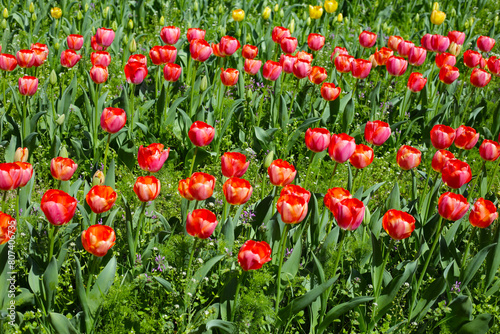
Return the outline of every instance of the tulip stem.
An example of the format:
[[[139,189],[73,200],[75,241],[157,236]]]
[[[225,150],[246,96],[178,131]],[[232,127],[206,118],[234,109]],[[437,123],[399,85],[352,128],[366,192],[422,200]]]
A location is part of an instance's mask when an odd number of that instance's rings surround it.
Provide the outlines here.
[[[25,134],[26,118],[27,110],[26,112],[27,107],[27,103],[28,101],[26,96],[26,100],[24,104],[23,105],[22,115],[20,137],[21,135],[21,147],[24,147],[24,140]]]
[[[227,199],[224,199],[223,214],[223,222],[225,222],[227,220],[228,216],[228,212],[229,202],[228,204]]]
[[[310,161],[306,174],[304,181],[304,188],[308,187],[307,186],[307,182],[310,172],[312,166],[314,161],[314,158],[316,154],[315,152],[311,151]]]
[[[55,237],[54,234],[55,226],[49,223],[49,240],[50,244],[49,249],[49,253],[48,262],[50,262],[53,256],[54,246]]]
[[[465,251],[462,258],[461,267],[461,272],[464,272],[465,267],[465,263],[468,255],[473,236],[474,235],[476,230],[474,229],[471,230],[473,231],[470,231],[466,247]]]
[[[482,171],[486,163],[486,160],[483,160],[483,162],[479,170],[473,185],[470,190],[468,195],[467,200],[469,202],[471,198],[472,193],[473,194],[476,187],[478,183],[478,181],[481,175],[482,175]]]
[[[468,112],[468,108],[470,103],[473,98],[475,98],[476,92],[477,92],[477,88],[475,86],[470,95],[469,93],[469,99],[468,99],[465,107],[462,113],[464,118],[461,121],[462,124],[465,124],[466,121],[465,116],[471,114]]]
[[[491,190],[490,189],[494,182],[494,180],[498,171],[499,163],[499,161],[496,161],[495,166],[495,167],[491,181],[488,184],[486,193],[487,193]]]
[[[194,94],[194,89],[196,78],[197,70],[198,66],[198,62],[195,62],[193,68],[192,67],[191,80],[191,85],[190,104],[190,111],[189,109],[190,114],[190,118],[194,117],[193,116],[193,112]]]
[[[276,291],[277,289],[276,295],[275,312],[278,313],[280,301],[281,301],[281,272],[283,263],[287,237],[289,232],[290,226],[290,224],[285,224],[285,228],[281,238],[281,240],[278,252],[279,260],[279,264],[277,276],[276,287]]]
[[[170,101],[169,90],[170,92],[170,84],[167,80],[166,89],[166,98],[165,102],[164,113],[162,122],[160,122],[160,124],[165,125],[165,123],[167,119],[169,107]]]
[[[431,193],[431,197],[430,195],[429,200],[426,207],[425,216],[423,217],[422,224],[426,224],[425,223],[427,219],[427,216],[431,205],[432,195],[432,191]],[[435,187],[436,184],[440,175],[440,173],[436,173],[436,175],[434,178],[433,182],[432,187]],[[429,185],[429,190],[433,189],[430,186]]]
[[[4,109],[2,114],[0,117],[0,141],[3,140],[3,119],[7,112],[7,108],[6,89],[6,74],[4,74],[3,82],[2,85],[3,109]]]
[[[2,212],[6,213],[7,197],[7,191],[3,191],[2,202]]]
[[[136,231],[134,243],[134,252],[137,253],[137,249],[139,244],[139,237],[142,231],[142,227],[143,223],[144,213],[146,205],[147,202],[143,202],[141,206],[141,208],[140,215],[139,215],[136,227]]]
[[[364,178],[365,170],[367,166],[364,168],[362,169],[360,178],[358,184],[359,185],[355,188],[353,189],[359,189],[362,185],[363,180]],[[360,169],[356,170],[359,171],[359,170]]]
[[[108,149],[109,151],[109,145],[111,137],[111,133],[108,133],[108,136],[105,150],[104,161],[103,172],[104,176],[106,175],[107,163]]]
[[[192,175],[195,163],[196,156],[198,149],[198,148],[196,145],[193,155],[193,157],[190,169],[189,175],[186,177],[190,177]]]
[[[345,230],[341,228],[341,232],[340,239],[341,237],[340,243],[335,261],[333,273],[333,275],[335,275],[337,271],[341,255],[345,241],[346,237],[346,230]]]
[[[374,291],[375,303],[377,303],[377,301],[380,295],[380,291],[382,287],[383,278],[385,270],[388,260],[390,254],[395,242],[395,240],[391,238],[391,240],[389,246],[386,250],[386,252],[382,266],[382,270],[381,273],[377,279],[376,285],[374,287]],[[376,311],[375,307],[372,313],[372,319],[374,318]]]
[[[232,315],[231,316],[231,320],[233,323],[235,318],[237,306],[239,298],[239,294],[241,286],[244,282],[246,278],[247,274],[247,271],[243,271],[243,272],[238,281],[235,294],[234,301],[233,309],[231,311]]]
[[[194,257],[194,252],[195,252],[198,241],[198,238],[195,238],[193,244],[191,251],[189,260],[188,264],[188,268],[186,277],[185,304],[185,308],[187,311],[189,297],[188,294],[188,286],[191,279],[192,266],[192,262]]]
[[[98,129],[98,125],[97,127],[98,121],[98,108],[99,90],[99,86],[97,83],[95,86],[95,107],[94,122],[93,127],[94,125],[93,134],[93,150],[94,160],[97,164],[97,153]]]
[[[133,84],[129,84],[130,94],[130,99],[129,106],[131,118],[131,124],[129,130],[129,138],[133,139],[132,138],[132,137],[134,129],[135,114],[134,103],[135,94],[134,93],[135,86]]]
[[[334,168],[332,174],[329,184],[328,188],[329,190],[332,186],[334,177],[339,163],[337,162],[335,162]]]

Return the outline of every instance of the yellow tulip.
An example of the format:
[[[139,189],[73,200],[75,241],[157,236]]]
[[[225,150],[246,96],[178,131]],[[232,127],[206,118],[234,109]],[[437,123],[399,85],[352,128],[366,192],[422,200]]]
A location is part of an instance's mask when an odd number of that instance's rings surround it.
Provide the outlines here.
[[[326,0],[324,4],[325,11],[328,13],[332,13],[336,11],[338,7],[338,2],[334,0]]]
[[[321,18],[323,11],[323,7],[319,6],[313,6],[309,5],[309,15],[311,19],[317,19]]]
[[[446,17],[446,15],[444,12],[437,10],[433,10],[431,14],[431,18],[430,19],[432,24],[439,25],[443,23]]]
[[[232,16],[233,20],[239,22],[243,20],[245,16],[245,12],[241,9],[236,9],[232,11]]]
[[[435,10],[439,10],[439,3],[438,2],[434,2],[433,5],[432,9]]]
[[[55,8],[52,8],[50,12],[51,16],[55,19],[57,19],[61,18],[62,14],[62,10],[58,7],[53,7]]]
[[[271,8],[269,7],[265,7],[265,8],[262,14],[263,19],[267,20],[268,19],[269,19],[271,12]]]
[[[279,4],[275,4],[274,9],[274,10],[276,13],[279,9]]]
[[[339,13],[337,17],[337,21],[340,22],[344,21],[343,20],[343,14],[341,13]]]

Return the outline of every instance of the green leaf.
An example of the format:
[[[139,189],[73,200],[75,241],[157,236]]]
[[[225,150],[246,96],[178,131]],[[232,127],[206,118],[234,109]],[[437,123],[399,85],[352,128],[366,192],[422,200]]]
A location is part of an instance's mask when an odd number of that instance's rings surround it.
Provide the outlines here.
[[[158,276],[152,276],[169,292],[173,292],[173,291],[172,287],[170,283],[164,279]]]
[[[189,294],[190,292],[193,296],[194,295],[196,291],[198,285],[201,281],[208,273],[214,265],[224,257],[224,255],[220,255],[212,258],[206,262],[204,264],[193,276],[195,280],[195,282],[189,286],[188,291]]]
[[[105,267],[101,272],[97,278],[88,296],[89,309],[92,315],[95,315],[98,309],[112,284],[113,284],[116,272],[117,262],[116,257],[113,256],[109,261]]]
[[[5,161],[9,163],[10,163],[14,162],[14,158],[15,152],[17,148],[17,137],[13,135],[12,136],[10,142],[8,146],[5,151]]]
[[[52,305],[55,297],[55,292],[57,292],[58,278],[57,262],[55,257],[52,257],[43,275],[43,281],[44,293],[46,297],[45,303],[46,311],[50,311],[52,309]]]
[[[487,333],[493,325],[494,319],[492,315],[488,314],[481,314],[471,321],[467,323],[460,328],[457,333],[460,334],[480,334]]]
[[[272,143],[273,137],[274,131],[275,133],[278,129],[277,128],[273,128],[266,130],[261,129],[263,128],[258,127],[254,127],[254,129],[255,135],[260,144],[266,149],[272,150],[271,149],[273,148],[270,146]]]
[[[471,316],[473,307],[472,302],[469,297],[464,295],[460,295],[455,298],[449,305],[451,311],[446,317],[446,321],[449,326],[452,333],[457,333],[459,328],[470,321]]]
[[[89,305],[88,305],[86,292],[83,281],[81,265],[79,259],[75,255],[76,271],[75,269],[76,280],[75,278],[76,284],[76,291],[79,301],[80,299],[80,304],[83,309],[84,313],[85,323],[87,331],[90,331],[92,327],[92,315],[90,314]]]
[[[235,333],[236,328],[233,323],[227,321],[216,319],[207,322],[206,327],[207,330],[218,329],[224,331],[222,332],[231,333]]]
[[[113,158],[110,163],[106,173],[104,185],[108,186],[114,189],[115,189],[115,162]]]
[[[343,112],[342,122],[342,126],[343,132],[347,133],[349,128],[352,123],[354,119],[354,114],[355,104],[353,99],[350,99],[347,104]]]
[[[443,277],[439,277],[439,278],[430,284],[421,296],[417,304],[412,312],[413,315],[412,319],[417,316],[417,322],[421,321],[428,311],[432,306],[437,299],[445,290],[446,286],[446,282]]]
[[[290,151],[297,140],[302,133],[305,132],[310,125],[321,119],[317,117],[313,117],[315,118],[309,118],[307,119],[300,125],[297,128],[288,139],[287,148],[287,152],[289,152]]]
[[[401,210],[400,201],[401,201],[400,197],[400,193],[398,183],[396,182],[389,196],[387,204],[387,210],[392,209]]]
[[[50,321],[52,325],[53,325],[55,329],[57,334],[79,334],[79,333],[73,326],[68,318],[62,314],[50,312],[49,315]]]
[[[235,225],[232,218],[229,215],[223,226],[221,231],[224,236],[224,239],[227,244],[227,247],[231,249],[234,242],[234,237],[235,239],[234,233]]]
[[[299,237],[296,243],[293,248],[292,254],[290,256],[282,266],[282,280],[281,284],[285,283],[292,280],[298,272],[299,267],[301,258],[302,246],[302,238]]]
[[[479,268],[480,268],[488,253],[496,244],[490,244],[477,253],[468,265],[464,272],[462,276],[462,284],[461,288],[464,289],[472,279],[476,273]]]
[[[496,243],[492,252],[489,253],[486,259],[485,273],[486,275],[484,282],[485,290],[488,288],[493,281],[496,274],[500,265],[500,228],[496,228],[496,232],[494,238],[491,240]]]
[[[324,319],[318,327],[318,333],[320,334],[327,329],[327,328],[334,320],[339,318],[342,315],[356,307],[362,304],[370,301],[374,299],[374,297],[360,296],[361,297],[356,297],[347,302],[340,304],[331,309],[326,315]]]

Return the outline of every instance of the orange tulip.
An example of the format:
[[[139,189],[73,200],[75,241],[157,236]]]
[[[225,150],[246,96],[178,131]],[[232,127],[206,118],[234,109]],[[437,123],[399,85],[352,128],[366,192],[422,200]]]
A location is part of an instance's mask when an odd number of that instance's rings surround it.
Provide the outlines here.
[[[479,198],[474,204],[471,212],[469,216],[469,221],[473,226],[481,228],[487,228],[498,218],[498,214],[496,206],[490,201],[483,198]]]
[[[276,186],[283,186],[287,185],[291,183],[295,177],[297,172],[294,166],[285,161],[281,159],[276,159],[278,160],[274,160],[268,168],[268,172],[270,183]]]
[[[84,37],[81,35],[76,34],[72,34],[68,36],[67,37],[67,42],[68,48],[76,51],[80,50],[83,46],[84,41]]]
[[[315,129],[308,128],[305,134],[305,143],[308,149],[314,152],[318,153],[323,151],[328,148],[331,140],[331,134],[327,129],[323,128],[313,128]]]
[[[182,68],[181,66],[177,64],[167,63],[164,67],[163,71],[164,75],[164,79],[169,82],[175,82],[179,79],[182,72]]]
[[[365,139],[367,142],[376,146],[380,146],[384,144],[391,135],[391,129],[388,123],[381,121],[377,120],[375,121],[368,121],[365,126],[364,135]]]
[[[19,185],[19,187],[24,187],[29,181],[32,177],[33,173],[33,167],[30,163],[24,162],[15,162],[21,169],[21,181]]]
[[[229,68],[225,70],[222,67],[220,77],[221,78],[221,82],[226,86],[233,86],[237,84],[239,75],[239,71],[235,69]]]
[[[85,250],[90,253],[98,257],[102,257],[106,255],[110,248],[114,245],[116,240],[116,236],[114,230],[110,226],[104,225],[91,225],[88,229],[83,231],[81,237],[82,244]]]
[[[192,212],[188,213],[186,223],[186,229],[188,234],[195,237],[202,239],[206,239],[211,236],[216,227],[218,223],[216,217],[214,213],[206,209],[197,209]]]
[[[333,187],[335,188],[328,189],[327,193],[325,195],[324,200],[324,204],[332,213],[335,209],[335,205],[344,199],[348,198],[352,198],[352,196],[349,191],[343,188],[339,187]]]
[[[341,92],[341,88],[340,87],[336,87],[334,83],[328,83],[324,82],[321,87],[321,88],[320,92],[322,97],[327,101],[332,101],[336,99],[337,99]]]
[[[222,173],[224,176],[229,178],[234,177],[242,177],[246,172],[249,166],[249,162],[246,161],[246,157],[244,154],[237,152],[226,152],[221,158],[221,165]]]
[[[198,28],[189,28],[187,31],[187,39],[190,44],[193,40],[199,39],[202,39],[202,41],[205,37],[206,31]]]
[[[223,186],[223,191],[227,202],[232,205],[240,205],[246,203],[250,198],[252,194],[253,189],[249,181],[235,177],[231,177],[225,182]]]
[[[96,185],[90,189],[86,196],[86,200],[92,211],[97,214],[102,213],[108,211],[112,208],[115,203],[117,196],[116,192],[112,188],[108,186],[102,185]]]
[[[136,194],[141,202],[146,202],[155,200],[158,196],[160,192],[161,187],[161,183],[156,177],[152,176],[142,176],[137,178],[133,189]]]
[[[353,231],[357,229],[361,224],[364,218],[365,208],[363,202],[358,199],[354,198],[347,198],[337,203],[334,207],[333,214],[336,220],[339,227],[345,230]]]
[[[50,223],[57,226],[65,224],[69,222],[73,217],[75,213],[77,205],[77,200],[69,195],[63,191],[55,189],[51,189],[46,191],[42,198],[40,206],[41,209]]]
[[[376,61],[378,66],[385,66],[387,62],[388,59],[392,56],[393,56],[393,52],[391,49],[384,47],[380,48],[382,49],[376,51],[374,54],[375,61]]]
[[[318,85],[320,84],[327,79],[328,76],[325,68],[318,66],[313,66],[311,70],[311,72],[308,76],[309,81],[314,84]]]
[[[354,152],[349,159],[350,163],[356,168],[358,169],[362,169],[366,167],[372,163],[374,158],[374,153],[372,148],[363,144],[357,144]]]
[[[272,250],[268,243],[264,241],[258,242],[251,240],[247,240],[243,245],[240,250],[238,254],[238,262],[244,271],[255,270],[259,269],[267,262],[271,261],[271,254]]]
[[[9,215],[2,212],[0,212],[0,245],[7,243],[15,233],[16,231],[17,223],[15,219]]]
[[[137,158],[139,166],[142,170],[152,172],[158,172],[162,167],[167,159],[168,159],[170,148],[164,149],[164,145],[159,143],[153,143],[146,147],[140,146],[138,152],[138,156]]]
[[[412,72],[408,80],[407,87],[409,90],[415,93],[421,91],[427,82],[427,78],[424,78],[422,74],[417,72]]]
[[[104,51],[99,51],[95,52],[91,52],[91,61],[92,65],[100,65],[106,67],[110,66],[111,60],[111,56],[108,52]]]
[[[178,184],[178,190],[180,195],[184,198],[190,201],[194,200],[195,199],[191,193],[189,189],[190,184],[191,180],[190,178],[185,178],[187,179],[180,180]]]
[[[311,192],[302,187],[297,185],[290,184],[283,187],[283,188],[280,193],[280,197],[282,197],[285,195],[293,195],[301,197],[308,203],[311,197]]]
[[[58,180],[64,181],[68,181],[72,177],[78,166],[72,159],[68,158],[60,157],[56,157],[51,160],[50,170],[53,177]]]
[[[405,212],[393,209],[391,209],[383,216],[382,225],[387,234],[393,239],[400,240],[408,238],[415,229],[415,218],[411,215]]]
[[[71,68],[73,67],[78,63],[82,56],[78,54],[73,50],[71,49],[67,49],[69,50],[64,50],[61,54],[61,59],[60,59],[62,67]]]
[[[189,184],[189,192],[193,197],[195,199],[199,201],[205,200],[212,196],[214,190],[216,179],[211,175],[201,172],[197,172],[192,174]]]
[[[474,128],[462,125],[460,127],[456,129],[456,135],[455,142],[454,142],[456,147],[466,150],[469,150],[473,148],[476,144],[479,138],[479,133],[476,133],[476,130]]]
[[[402,37],[398,36],[390,36],[388,42],[388,46],[392,51],[396,52],[398,51],[398,47],[399,43],[400,43],[405,40]]]
[[[304,198],[299,196],[287,194],[279,197],[277,204],[277,209],[280,214],[282,221],[287,224],[295,224],[303,221],[307,214],[308,210],[308,204]]]
[[[449,151],[445,150],[438,150],[433,157],[431,165],[434,171],[441,173],[444,166],[448,161],[448,160],[453,159],[455,158],[454,154]]]
[[[459,72],[458,68],[455,67],[450,65],[445,64],[441,68],[439,72],[439,77],[440,81],[446,84],[450,84],[454,82],[459,76]]]
[[[397,153],[397,162],[400,167],[405,170],[409,170],[418,166],[421,162],[421,152],[417,149],[410,146],[404,145],[400,147]]]
[[[242,53],[243,58],[248,59],[254,59],[258,54],[258,49],[256,46],[250,45],[249,46],[248,44],[243,46]]]
[[[464,196],[450,192],[446,192],[441,195],[438,201],[438,211],[441,216],[445,219],[452,221],[456,221],[462,218],[467,212],[469,208],[469,204]]]

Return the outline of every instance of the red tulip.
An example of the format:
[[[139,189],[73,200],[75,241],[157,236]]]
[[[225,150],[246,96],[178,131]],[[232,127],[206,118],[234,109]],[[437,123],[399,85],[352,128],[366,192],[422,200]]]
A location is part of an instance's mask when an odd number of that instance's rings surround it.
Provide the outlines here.
[[[490,201],[483,198],[479,198],[474,204],[471,212],[469,216],[469,221],[474,227],[485,228],[489,227],[498,217],[497,207]]]
[[[299,79],[301,79],[307,77],[311,74],[312,70],[312,66],[311,66],[310,62],[303,60],[298,59],[295,63],[293,67],[293,74]]]
[[[461,125],[460,127],[456,129],[455,146],[462,149],[469,150],[473,148],[476,144],[479,138],[479,133],[476,133],[476,130],[471,127],[466,127],[468,126]]]
[[[405,40],[402,37],[398,36],[390,36],[388,42],[388,48],[392,50],[393,52],[397,52],[398,50],[398,44]]]
[[[276,81],[279,77],[281,73],[282,69],[281,65],[277,62],[276,62],[269,60],[264,64],[263,69],[263,75],[265,79],[273,81]]]
[[[289,30],[283,27],[277,26],[273,28],[272,35],[272,40],[276,43],[280,44],[283,38],[292,36]]]
[[[0,190],[5,190],[3,191],[12,190],[18,188],[22,180],[22,172],[21,167],[14,163],[0,163]]]
[[[17,164],[21,169],[21,180],[19,184],[19,187],[23,187],[29,182],[32,177],[33,173],[33,167],[30,163],[18,161],[14,163]]]
[[[151,172],[158,172],[162,167],[164,163],[167,159],[169,154],[170,148],[167,148],[167,150],[164,150],[164,145],[159,143],[154,143],[146,147],[140,146],[138,152],[138,161],[139,167],[143,170]]]
[[[61,54],[61,59],[60,59],[62,67],[70,68],[74,67],[79,61],[81,59],[81,55],[77,54],[74,50],[68,49],[69,50],[64,50]]]
[[[313,59],[313,55],[304,51],[300,51],[296,53],[297,59],[298,60],[304,60],[310,63],[312,63]]]
[[[480,36],[477,41],[477,47],[483,52],[490,52],[493,48],[495,44],[495,39],[491,38],[487,36]]]
[[[149,55],[149,56],[151,60],[154,65],[160,65],[166,63],[162,58],[162,54],[160,53],[161,47],[162,46],[155,46],[150,50]]]
[[[386,68],[389,74],[395,76],[399,76],[403,75],[406,71],[408,64],[408,63],[403,57],[390,56],[386,63]]]
[[[229,36],[224,36],[223,38],[222,36],[220,43],[219,43],[221,51],[225,54],[225,55],[230,56],[236,52],[240,47],[240,43],[239,42],[236,38]]]
[[[337,71],[341,73],[347,73],[351,72],[352,68],[352,62],[356,59],[352,56],[348,55],[340,55],[335,58],[335,66]]]
[[[271,257],[272,250],[268,243],[264,241],[258,242],[251,240],[247,240],[243,245],[240,250],[238,254],[238,262],[244,271],[255,270],[259,269],[267,262],[271,261]]]
[[[189,235],[202,239],[206,239],[211,236],[215,229],[218,223],[216,217],[214,213],[206,209],[197,209],[192,212],[188,213],[186,223],[186,230]]]
[[[116,236],[114,230],[110,226],[104,225],[91,225],[88,229],[83,231],[81,237],[82,245],[86,251],[98,257],[102,257],[106,255],[110,248],[114,245],[116,240]]]
[[[314,84],[318,85],[320,84],[327,79],[328,76],[325,68],[317,66],[313,66],[311,72],[308,77],[309,81]]]
[[[164,67],[163,71],[164,75],[164,79],[169,82],[175,82],[179,79],[182,72],[182,68],[180,65],[169,63],[167,63]]]
[[[425,48],[421,47],[414,47],[409,51],[408,58],[408,62],[413,66],[420,66],[425,62],[427,51]]]
[[[178,190],[180,195],[184,198],[190,201],[194,200],[194,198],[190,192],[189,190],[190,182],[191,182],[190,178],[185,178],[187,179],[180,180],[178,184]]]
[[[160,36],[162,40],[165,44],[173,45],[176,44],[180,37],[180,32],[181,34],[180,28],[173,26],[167,26],[162,28],[160,32]]]
[[[276,186],[283,186],[287,185],[291,183],[295,177],[297,172],[294,166],[285,161],[281,159],[276,159],[278,160],[274,160],[268,168],[268,172],[270,183]]]
[[[68,158],[60,157],[56,157],[51,160],[50,170],[52,177],[58,180],[65,181],[70,180],[76,170],[78,166],[72,159]]]
[[[100,124],[104,131],[111,133],[115,133],[122,129],[126,123],[127,117],[125,111],[122,109],[109,107],[104,109],[101,115]]]
[[[212,196],[215,185],[216,179],[211,175],[201,172],[197,172],[192,174],[189,184],[189,192],[193,197],[195,199],[199,201],[205,200]]]
[[[439,73],[439,80],[446,84],[450,84],[454,82],[459,76],[459,72],[458,68],[448,65],[443,65]]]
[[[134,185],[133,189],[136,194],[141,202],[146,202],[155,200],[158,196],[160,192],[161,187],[161,183],[156,177],[152,176],[142,176],[138,177]]]
[[[38,88],[38,80],[36,77],[28,76],[24,76],[18,80],[19,89],[19,93],[24,96],[33,96],[36,92]]]
[[[358,169],[362,169],[366,167],[372,163],[374,158],[374,153],[373,149],[366,145],[362,144],[357,144],[354,152],[349,159],[350,163],[356,168]]]
[[[324,204],[332,213],[335,209],[335,205],[344,199],[351,198],[352,198],[352,196],[349,192],[349,191],[343,188],[337,187],[333,187],[335,188],[328,189],[327,193],[325,195],[324,200]]]
[[[372,65],[370,61],[369,60],[361,59],[354,59],[351,64],[352,67],[351,70],[353,77],[354,77],[358,79],[363,79],[367,77],[370,73],[370,72]]]
[[[323,83],[320,92],[322,97],[327,101],[332,101],[336,99],[337,99],[341,92],[341,88],[340,87],[336,87],[334,83]]]
[[[445,219],[452,221],[456,221],[462,218],[467,212],[469,208],[469,204],[464,196],[457,194],[449,192],[444,192],[440,197],[438,201],[438,211],[441,216]]]
[[[193,39],[190,45],[190,50],[191,56],[194,60],[202,62],[206,61],[209,58],[213,51],[209,44],[205,40],[201,39]]]
[[[402,41],[398,44],[397,51],[401,57],[408,58],[410,52],[415,46],[415,44],[413,42],[409,41]]]
[[[476,67],[480,64],[482,57],[482,55],[478,52],[471,50],[466,50],[463,56],[464,58],[464,63],[467,67],[471,68],[475,68]],[[451,64],[452,66],[455,64]]]
[[[246,157],[244,154],[237,152],[226,152],[221,158],[221,167],[223,176],[230,178],[233,177],[241,177],[247,172],[250,163],[246,161]]]
[[[9,215],[2,212],[0,212],[0,245],[7,243],[15,233],[16,231],[17,224],[15,219]],[[269,252],[270,254],[270,249]]]
[[[441,173],[444,166],[448,161],[455,158],[454,154],[449,151],[445,150],[438,150],[435,154],[432,160],[432,164],[431,165],[434,171]]]
[[[30,50],[19,50],[16,54],[17,63],[20,67],[25,68],[29,68],[33,66],[35,62],[35,55],[34,51]]]
[[[112,188],[108,186],[102,185],[96,185],[89,190],[88,194],[87,192],[86,199],[87,203],[93,212],[98,214],[109,211],[115,203],[117,196],[116,192]]]
[[[280,45],[283,52],[287,54],[291,54],[294,53],[297,47],[298,43],[297,38],[291,37],[284,37],[281,41]]]
[[[353,231],[357,229],[361,224],[364,218],[365,208],[363,202],[358,199],[354,198],[347,198],[339,202],[334,206],[334,210],[332,212],[336,220],[339,227],[345,230]]]
[[[446,125],[438,124],[433,127],[430,132],[430,137],[432,145],[437,149],[445,149],[449,147],[453,144],[456,134],[454,129]]]
[[[433,49],[432,42],[433,35],[429,34],[425,34],[421,39],[421,46],[425,48],[426,50],[431,51],[436,51]]]
[[[29,154],[28,148],[24,148],[18,147],[20,148],[17,148],[15,153],[14,156],[14,162],[20,161],[21,162],[27,162]]]
[[[103,51],[107,49],[107,47],[102,46],[97,43],[95,35],[91,37],[91,48],[95,51]]]
[[[476,87],[481,88],[485,87],[491,80],[491,74],[482,69],[476,68],[474,68],[471,74],[470,81],[472,85]]]
[[[226,57],[226,54],[220,49],[220,45],[219,43],[215,44],[216,43],[211,43],[211,46],[213,54],[217,57],[221,57],[222,58]]]
[[[346,48],[341,47],[337,46],[336,46],[333,51],[330,58],[331,58],[331,61],[334,62],[337,56],[342,55],[347,55],[349,54]]]
[[[415,229],[415,218],[411,215],[405,212],[393,209],[391,209],[383,215],[382,225],[387,234],[393,239],[400,240],[408,238]]]
[[[249,181],[235,177],[231,177],[225,182],[223,186],[223,191],[227,202],[232,205],[240,205],[246,203],[250,198],[252,194],[253,189]]]
[[[294,195],[287,194],[279,197],[277,204],[277,210],[281,216],[281,220],[286,224],[295,224],[299,223],[304,220],[307,214],[308,210],[308,203],[303,197]]]
[[[130,84],[141,84],[147,75],[148,71],[147,67],[142,65],[143,64],[136,62],[132,62],[134,63],[127,63],[125,66],[124,70],[127,82]]]
[[[298,59],[298,57],[296,56],[286,54],[282,54],[280,57],[280,62],[279,62],[282,67],[284,72],[287,73],[293,73],[293,67],[295,63]]]
[[[250,75],[256,75],[259,71],[262,65],[262,62],[259,60],[249,59],[245,59],[244,66],[244,72]]]
[[[453,42],[459,45],[463,45],[466,37],[465,33],[458,31],[451,31],[448,33],[448,37],[451,43],[452,42]]]
[[[344,133],[339,134],[332,134],[328,151],[330,158],[338,163],[343,163],[347,161],[351,157],[355,150],[356,146],[354,138]]]
[[[248,44],[243,46],[242,53],[243,58],[248,59],[254,59],[258,54],[258,49],[256,46],[250,45],[249,46]]]
[[[215,129],[211,126],[201,121],[195,121],[191,126],[189,130],[188,135],[191,141],[195,146],[202,147],[209,145],[212,141],[214,137],[215,133]]]
[[[134,54],[130,56],[127,62],[128,63],[137,63],[141,64],[146,67],[147,67],[148,63],[147,62],[147,58],[145,55],[139,54]]]
[[[235,69],[229,68],[225,70],[222,67],[220,76],[222,83],[226,86],[233,86],[237,84],[239,75],[239,71]]]
[[[206,31],[198,28],[189,28],[187,31],[187,39],[190,44],[193,40],[199,39],[202,40],[205,38]]]
[[[308,149],[314,152],[318,153],[323,151],[328,148],[331,140],[331,134],[327,129],[323,128],[313,128],[315,129],[308,128],[305,134],[305,143]]]
[[[51,189],[46,191],[41,200],[40,208],[45,215],[48,221],[53,225],[58,226],[63,225],[69,222],[73,217],[75,213],[78,201],[63,191],[55,189]]]
[[[421,91],[427,82],[427,78],[424,78],[422,74],[417,72],[413,72],[410,76],[407,85],[408,89],[414,93],[419,92]]]
[[[444,52],[446,53],[441,53],[436,55],[435,62],[438,68],[442,68],[445,64],[452,66],[454,66],[456,63],[456,57],[449,53]]]
[[[492,56],[488,59],[487,64],[489,70],[494,76],[499,77],[500,77],[500,58],[494,57],[496,56]],[[0,68],[4,69],[3,68],[1,65],[1,54],[0,56]]]
[[[465,162],[461,161],[457,159],[449,159],[445,164],[442,170],[441,170],[443,182],[448,186],[454,189],[458,189],[471,180],[472,176],[472,172],[470,166]]]
[[[38,67],[42,65],[46,60],[48,55],[48,51],[45,51],[45,49],[34,47],[36,48],[32,48],[32,50],[34,53],[34,62],[33,66]]]
[[[404,145],[400,147],[397,153],[397,162],[400,168],[405,170],[409,170],[418,166],[421,162],[421,152],[417,149],[410,146]]]
[[[391,49],[384,47],[380,48],[382,49],[376,51],[373,56],[378,66],[385,66],[387,62],[388,59],[392,56],[393,56],[393,52]]]
[[[450,41],[448,37],[442,36],[437,34],[432,36],[431,44],[432,46],[432,51],[438,52],[441,53],[446,52],[450,44]]]
[[[282,197],[285,195],[292,195],[302,197],[308,204],[311,197],[311,192],[300,186],[291,184],[287,184],[289,185],[284,186],[281,191],[280,193],[280,197]]]
[[[98,28],[95,35],[96,43],[101,46],[105,47],[109,47],[112,43],[113,42],[115,37],[115,33],[112,29],[102,28]]]
[[[97,52],[92,52],[91,55],[91,61],[92,65],[100,65],[106,67],[110,66],[111,61],[111,57],[109,53],[105,51],[101,51]]]
[[[378,121],[368,121],[365,126],[364,135],[365,139],[367,142],[376,146],[380,146],[384,144],[391,134],[391,130],[389,124],[385,122],[377,120]]]
[[[370,48],[374,46],[376,42],[377,36],[376,34],[371,32],[365,31],[363,31],[359,36],[359,42],[362,47],[366,48]]]
[[[492,140],[487,140],[485,139],[479,148],[479,153],[482,159],[486,161],[493,161],[497,160],[500,156],[500,144]]]
[[[83,47],[84,39],[82,35],[74,34],[70,34],[72,35],[67,36],[67,42],[68,48],[76,51],[80,50]]]
[[[4,71],[13,71],[17,66],[17,62],[16,57],[12,56],[14,55],[6,54],[0,54],[0,69]]]
[[[325,37],[320,34],[312,33],[308,35],[308,39],[307,42],[310,49],[314,51],[318,51],[321,50],[325,43]]]
[[[95,65],[91,68],[90,72],[90,76],[93,82],[97,84],[101,84],[107,81],[108,77],[108,68],[100,65]]]

